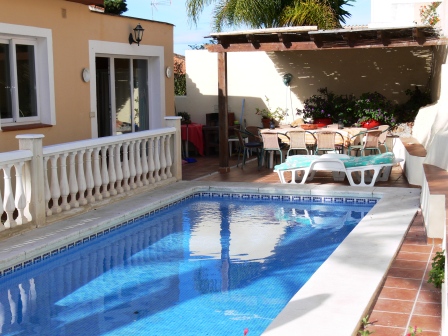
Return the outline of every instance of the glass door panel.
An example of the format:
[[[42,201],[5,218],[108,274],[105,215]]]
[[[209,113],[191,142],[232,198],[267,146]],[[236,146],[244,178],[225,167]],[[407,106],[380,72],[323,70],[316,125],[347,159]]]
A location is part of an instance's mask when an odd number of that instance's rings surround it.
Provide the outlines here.
[[[116,134],[132,133],[133,122],[132,117],[132,111],[130,83],[131,78],[130,65],[130,59],[122,59],[114,58],[115,78],[115,97],[116,119]]]
[[[112,115],[110,97],[110,87],[109,64],[109,58],[103,57],[96,57],[96,84],[97,106],[97,121],[98,137],[110,136],[113,135],[112,124]]]
[[[134,109],[135,115],[134,119],[135,123],[135,131],[144,130],[149,130],[148,99],[148,67],[147,60],[133,59],[133,78],[134,84],[133,88],[134,100]]]

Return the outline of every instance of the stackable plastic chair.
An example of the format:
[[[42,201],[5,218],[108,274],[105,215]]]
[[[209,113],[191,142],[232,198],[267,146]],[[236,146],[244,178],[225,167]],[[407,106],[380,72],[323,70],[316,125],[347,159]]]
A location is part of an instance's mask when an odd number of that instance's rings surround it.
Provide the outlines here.
[[[307,156],[313,153],[313,149],[309,149],[310,144],[307,144],[307,134],[309,138],[310,136],[314,139],[314,143],[311,145],[314,147],[316,143],[316,139],[313,133],[312,133],[308,131],[290,131],[286,133],[286,135],[289,139],[289,148],[287,152],[287,156],[291,155],[290,154],[290,151],[294,151],[297,152],[301,150],[306,152]]]
[[[382,131],[378,139],[380,147],[381,145],[385,147],[385,151],[387,152],[389,151],[386,143],[388,131],[389,131],[391,127],[388,125],[380,125],[379,127],[378,125],[378,130]]]
[[[277,150],[280,154],[280,163],[284,162],[283,161],[283,155],[279,140],[278,133],[274,132],[263,132],[261,133],[263,144],[261,157],[263,161],[263,159],[266,153],[271,152],[269,151],[274,151],[274,155]]]
[[[336,153],[341,153],[343,148],[344,139],[343,135],[338,132],[330,131],[321,131],[314,133],[316,140],[316,146],[315,155],[318,155],[320,150],[325,153],[331,152]],[[336,142],[336,137],[340,135],[342,145],[338,145]]]
[[[359,136],[362,142],[358,145],[350,145],[348,149],[348,153],[350,156],[352,151],[360,152],[361,156],[364,156],[366,151],[368,150],[374,153],[376,152],[381,155],[381,152],[379,138],[382,133],[382,130],[373,130],[369,131],[361,132],[351,138]]]
[[[237,166],[238,168],[240,155],[243,154],[242,163],[242,168],[243,168],[246,161],[247,156],[247,152],[250,150],[256,150],[257,152],[258,161],[258,165],[260,165],[260,157],[262,146],[263,145],[259,138],[258,137],[258,141],[251,141],[251,137],[250,139],[251,134],[245,131],[238,128],[235,128],[235,133],[237,136],[239,141],[239,145],[237,162]],[[243,137],[248,137],[248,141],[247,143]]]

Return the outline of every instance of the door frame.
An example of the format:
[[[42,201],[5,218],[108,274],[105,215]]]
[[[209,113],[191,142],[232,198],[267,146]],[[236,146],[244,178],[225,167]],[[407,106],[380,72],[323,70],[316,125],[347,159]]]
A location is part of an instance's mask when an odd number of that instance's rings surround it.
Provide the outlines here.
[[[149,121],[150,129],[156,129],[164,126],[164,118],[166,115],[164,74],[164,46],[132,45],[121,43],[98,41],[90,41],[89,43],[89,66],[91,75],[90,86],[90,106],[91,128],[91,134],[92,138],[98,138],[97,123],[97,108],[96,85],[96,72],[95,61],[96,57],[118,57],[129,58],[136,57],[148,60],[148,97]]]

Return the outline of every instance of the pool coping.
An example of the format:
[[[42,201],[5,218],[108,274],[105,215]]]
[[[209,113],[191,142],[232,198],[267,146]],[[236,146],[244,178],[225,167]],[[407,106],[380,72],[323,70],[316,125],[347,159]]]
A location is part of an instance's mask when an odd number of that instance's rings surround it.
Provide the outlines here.
[[[59,247],[78,240],[82,243],[84,237],[93,237],[99,232],[120,226],[152,211],[171,204],[196,192],[220,192],[277,195],[308,195],[375,198],[381,198],[375,206],[308,281],[269,326],[263,335],[289,335],[296,334],[298,329],[303,335],[356,335],[361,320],[365,315],[382,283],[387,272],[399,249],[409,227],[418,210],[420,202],[420,189],[410,188],[359,187],[324,185],[300,185],[224,182],[181,181],[75,216],[47,226],[29,231],[19,236],[15,236],[0,242],[0,270],[9,269],[13,271],[14,265],[20,265],[39,256],[57,253]]]

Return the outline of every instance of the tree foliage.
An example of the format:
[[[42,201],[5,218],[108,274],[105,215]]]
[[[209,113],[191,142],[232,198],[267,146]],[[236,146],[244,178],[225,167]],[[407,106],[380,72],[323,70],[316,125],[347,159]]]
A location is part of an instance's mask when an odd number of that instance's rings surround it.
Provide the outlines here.
[[[104,0],[104,3],[105,13],[114,14],[120,15],[128,10],[127,7],[126,0]]]
[[[197,24],[200,15],[206,6],[214,3],[213,21],[214,29],[219,32],[225,27],[235,27],[243,25],[256,29],[261,28],[267,28],[293,26],[316,25],[321,29],[330,29],[340,27],[351,14],[342,7],[345,6],[351,6],[351,2],[356,0],[187,0],[186,4],[188,17],[192,20],[194,24]]]
[[[187,94],[186,91],[186,75],[184,71],[182,62],[180,62],[176,60],[174,60],[174,85],[175,95],[178,96],[184,96]]]

